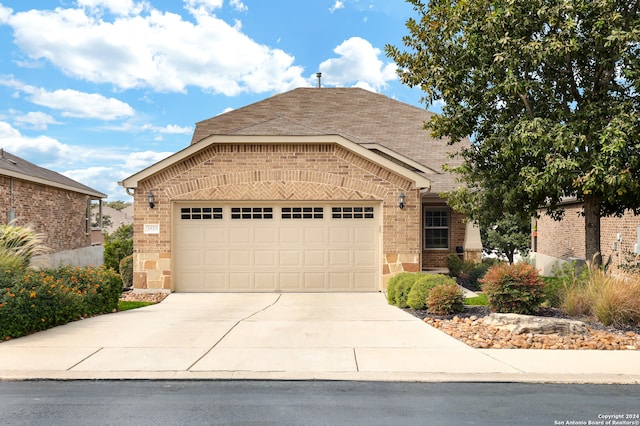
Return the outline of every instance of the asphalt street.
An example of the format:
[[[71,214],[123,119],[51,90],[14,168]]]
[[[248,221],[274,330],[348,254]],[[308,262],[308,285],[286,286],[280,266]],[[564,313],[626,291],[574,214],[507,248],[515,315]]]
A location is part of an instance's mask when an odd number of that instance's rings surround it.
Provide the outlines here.
[[[580,385],[505,383],[417,383],[318,381],[120,381],[0,381],[0,424],[7,425],[214,425],[220,424],[327,425],[554,425],[600,424],[605,425],[640,425],[640,388],[636,385]]]

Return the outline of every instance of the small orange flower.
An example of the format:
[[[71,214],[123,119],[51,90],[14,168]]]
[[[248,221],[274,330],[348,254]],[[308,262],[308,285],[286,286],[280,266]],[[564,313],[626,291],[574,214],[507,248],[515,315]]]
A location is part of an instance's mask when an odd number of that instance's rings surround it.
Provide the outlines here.
[[[36,298],[37,295],[35,291],[32,291],[30,294],[30,298]]]

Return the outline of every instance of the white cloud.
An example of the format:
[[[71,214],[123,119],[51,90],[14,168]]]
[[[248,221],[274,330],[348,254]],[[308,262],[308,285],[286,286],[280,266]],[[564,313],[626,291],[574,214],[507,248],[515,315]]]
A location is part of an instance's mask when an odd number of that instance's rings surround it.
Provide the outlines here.
[[[332,7],[329,8],[330,13],[332,13],[336,11],[337,10],[344,8],[344,2],[337,0]]]
[[[240,0],[230,0],[230,4],[237,10],[241,12],[245,12],[248,11],[248,7]]]
[[[136,152],[123,152],[122,147],[85,147],[65,144],[53,138],[45,136],[29,137],[22,134],[6,122],[0,120],[0,147],[41,167],[57,171],[62,174],[108,195],[110,199],[123,199],[127,198],[123,188],[118,186],[117,182],[160,160],[170,156],[173,152],[156,152],[152,151]]]
[[[10,15],[5,19],[13,29],[15,42],[31,60],[47,60],[70,76],[95,83],[109,83],[120,89],[147,88],[167,92],[183,92],[191,85],[209,92],[236,95],[242,92],[259,93],[284,90],[307,85],[302,68],[294,65],[295,58],[281,50],[259,44],[240,31],[241,25],[231,25],[211,14],[212,10],[222,6],[222,0],[187,0],[185,4],[195,21],[187,21],[180,15],[151,8],[145,9],[144,14],[105,17],[91,8],[58,8],[54,10],[31,10]],[[130,1],[84,0],[84,4],[111,8],[124,11],[130,7]]]
[[[92,118],[106,120],[111,120],[134,115],[134,109],[126,103],[114,98],[108,98],[96,93],[91,94],[69,89],[57,90],[51,92],[41,89],[30,96],[31,101],[38,105],[45,106],[49,108],[63,111],[62,116],[85,118]]]
[[[0,4],[0,24],[4,24],[7,23],[10,17],[13,12],[13,10],[5,7]]]
[[[76,0],[79,6],[89,9],[94,13],[98,13],[102,10],[107,10],[116,15],[125,15],[138,14],[147,7],[146,1],[137,3],[131,0]]]
[[[150,124],[148,124],[141,126],[140,130],[146,131],[150,131],[155,133],[166,134],[190,134],[193,132],[193,128],[189,127],[184,127],[176,125],[170,124],[163,127],[159,126],[155,126]]]
[[[47,130],[49,124],[61,124],[56,121],[54,117],[42,112],[29,112],[29,113],[22,115],[15,116],[13,119],[14,124],[23,127],[28,127],[35,130]]]
[[[323,79],[326,84],[331,85],[345,86],[351,84],[358,87],[364,87],[376,91],[386,87],[388,82],[397,79],[396,72],[397,66],[393,63],[385,63],[378,58],[382,53],[380,49],[375,48],[366,40],[359,37],[352,37],[339,45],[333,50],[341,57],[325,60],[320,64],[319,69],[323,74]]]
[[[145,151],[143,152],[134,152],[129,154],[126,159],[124,164],[124,168],[130,172],[126,177],[131,175],[163,159],[175,153],[172,152],[165,152]]]
[[[44,106],[53,109],[62,111],[63,116],[83,118],[92,118],[106,120],[112,120],[125,117],[133,116],[135,112],[131,106],[126,103],[114,98],[107,98],[101,94],[93,93],[92,94],[69,89],[64,89],[52,91],[28,85],[9,77],[0,77],[0,85],[11,87],[22,93],[26,93],[30,101],[37,105]]]

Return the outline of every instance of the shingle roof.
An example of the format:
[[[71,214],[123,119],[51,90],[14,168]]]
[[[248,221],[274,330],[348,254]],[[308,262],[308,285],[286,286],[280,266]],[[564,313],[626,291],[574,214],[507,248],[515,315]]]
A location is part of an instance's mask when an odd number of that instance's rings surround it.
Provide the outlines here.
[[[452,189],[456,185],[454,176],[441,170],[444,164],[457,165],[460,160],[450,158],[448,154],[456,148],[447,145],[447,140],[434,138],[424,127],[424,123],[432,119],[434,113],[397,101],[388,97],[358,88],[298,88],[197,123],[191,144],[195,144],[212,135],[338,135],[360,144],[378,144],[435,171],[437,175],[428,175],[432,182],[432,192],[440,192]]]
[[[29,162],[6,151],[0,148],[0,175],[4,175],[16,177],[25,180],[61,188],[100,198],[106,198],[107,196],[85,185],[56,172],[41,167]]]

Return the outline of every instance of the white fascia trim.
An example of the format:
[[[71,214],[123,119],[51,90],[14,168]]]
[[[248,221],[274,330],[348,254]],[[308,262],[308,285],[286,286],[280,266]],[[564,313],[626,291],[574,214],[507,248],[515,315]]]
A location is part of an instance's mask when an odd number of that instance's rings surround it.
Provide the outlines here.
[[[212,135],[150,166],[118,183],[123,187],[135,189],[140,181],[158,172],[191,156],[213,144],[298,144],[313,143],[317,144],[330,143],[336,144],[414,182],[417,188],[431,188],[431,183],[429,179],[385,158],[358,144],[348,140],[339,135],[299,136],[275,136],[231,135]]]
[[[426,174],[437,174],[436,171],[403,155],[397,152],[379,144],[375,143],[361,144],[360,145],[370,150],[378,150],[390,156],[395,158],[404,163],[421,171]]]
[[[69,191],[87,195],[100,199],[107,198],[107,195],[100,193],[96,191],[86,191],[79,188],[39,178],[24,174],[3,169],[0,171],[0,175],[2,175],[18,179],[29,182],[32,182]]]

